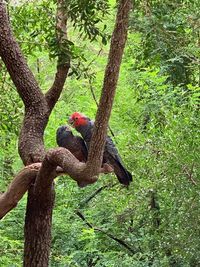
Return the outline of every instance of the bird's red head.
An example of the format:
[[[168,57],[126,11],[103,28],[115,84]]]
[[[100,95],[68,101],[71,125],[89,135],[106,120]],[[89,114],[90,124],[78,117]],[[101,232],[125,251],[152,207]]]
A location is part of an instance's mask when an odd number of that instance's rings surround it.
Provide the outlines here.
[[[76,128],[80,126],[84,126],[88,124],[88,119],[85,115],[78,112],[74,112],[69,118],[69,124]]]

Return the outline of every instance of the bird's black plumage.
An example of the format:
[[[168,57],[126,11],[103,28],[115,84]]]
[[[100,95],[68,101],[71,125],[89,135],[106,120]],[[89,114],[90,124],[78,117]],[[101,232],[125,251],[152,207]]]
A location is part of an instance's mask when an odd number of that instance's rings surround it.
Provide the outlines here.
[[[82,162],[86,162],[87,160],[88,152],[87,147],[84,141],[80,136],[76,136],[74,135],[69,127],[65,125],[58,127],[56,134],[56,139],[58,146],[63,147],[69,150],[78,160]],[[85,181],[78,181],[77,183],[79,187],[84,187],[89,184]]]
[[[57,130],[56,135],[56,139],[58,146],[63,147],[67,149],[80,161],[85,162],[87,161],[88,151],[85,143],[83,139],[79,136],[77,136],[73,135],[73,134],[69,127],[64,125],[65,126],[60,126]]]
[[[108,163],[113,167],[115,175],[116,175],[120,183],[125,185],[129,185],[129,184],[132,180],[132,176],[130,172],[124,167],[122,160],[117,149],[112,140],[109,136],[107,136],[106,141],[103,157],[103,161],[104,163]]]

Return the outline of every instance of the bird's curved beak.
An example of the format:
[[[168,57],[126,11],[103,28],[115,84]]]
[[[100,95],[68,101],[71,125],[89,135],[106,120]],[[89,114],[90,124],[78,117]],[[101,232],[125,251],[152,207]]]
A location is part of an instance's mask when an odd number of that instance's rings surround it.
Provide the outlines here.
[[[74,126],[74,120],[70,117],[69,116],[68,122],[73,128]]]

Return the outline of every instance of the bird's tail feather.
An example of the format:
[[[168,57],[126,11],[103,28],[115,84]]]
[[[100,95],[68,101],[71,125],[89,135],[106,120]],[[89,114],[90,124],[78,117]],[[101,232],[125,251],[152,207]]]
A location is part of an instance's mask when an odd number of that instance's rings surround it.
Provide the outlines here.
[[[111,157],[109,159],[111,164],[114,169],[114,173],[115,173],[120,183],[128,186],[132,180],[132,174],[124,167],[120,161],[113,157],[112,156],[112,160]]]
[[[114,168],[114,171],[120,183],[125,185],[129,185],[132,180],[132,174],[119,162],[118,161],[119,167],[120,168]]]

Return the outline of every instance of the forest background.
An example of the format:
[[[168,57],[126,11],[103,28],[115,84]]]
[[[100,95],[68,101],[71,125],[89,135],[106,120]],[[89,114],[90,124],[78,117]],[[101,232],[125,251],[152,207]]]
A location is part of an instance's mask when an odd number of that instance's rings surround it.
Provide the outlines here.
[[[121,68],[117,91],[110,121],[110,135],[114,134],[113,138],[127,167],[134,174],[131,186],[127,189],[118,184],[114,175],[102,175],[97,183],[82,189],[78,188],[75,182],[66,176],[56,178],[56,201],[53,214],[53,225],[51,259],[50,266],[115,266],[143,266],[200,266],[200,202],[199,198],[200,162],[199,112],[200,88],[200,16],[199,1],[136,1],[130,17],[129,34]],[[97,108],[96,102],[99,98],[108,53],[110,37],[113,29],[115,12],[115,1],[95,1],[99,3],[106,3],[104,15],[98,22],[99,31],[96,38],[92,39],[89,32],[69,28],[70,46],[73,52],[72,67],[62,95],[51,116],[45,132],[45,143],[47,148],[56,147],[55,133],[59,125],[66,124],[68,115],[75,111],[82,112],[94,119]],[[55,23],[55,5],[46,1],[26,1],[25,4],[9,5],[10,18],[15,35],[37,80],[45,92],[51,85],[56,65],[56,45],[53,38]],[[23,166],[17,152],[18,136],[22,120],[23,105],[4,66],[0,61],[0,122],[0,187],[2,193],[15,175]],[[0,222],[0,266],[21,266],[23,253],[23,231],[26,195],[15,208]],[[84,215],[85,221],[78,216],[79,212]],[[88,200],[94,193],[97,195]]]

